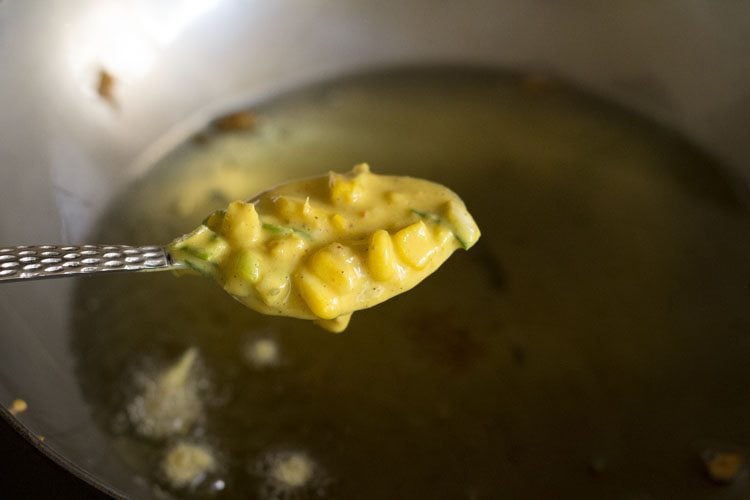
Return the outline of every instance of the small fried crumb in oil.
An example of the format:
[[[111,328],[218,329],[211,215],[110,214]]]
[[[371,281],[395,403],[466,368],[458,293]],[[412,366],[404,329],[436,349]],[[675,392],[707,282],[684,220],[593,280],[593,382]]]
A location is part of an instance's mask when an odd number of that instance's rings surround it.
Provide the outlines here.
[[[252,129],[256,124],[256,116],[252,111],[244,110],[222,116],[216,119],[214,123],[215,128],[221,131],[226,131],[245,130]]]
[[[22,399],[15,399],[11,404],[9,411],[11,415],[15,416],[24,412],[28,409],[28,405],[26,401]]]
[[[733,482],[739,474],[744,464],[744,458],[741,453],[732,451],[717,451],[706,453],[704,457],[704,463],[708,476],[717,483],[726,484]]]
[[[97,92],[100,97],[111,105],[116,106],[117,104],[114,94],[114,88],[116,84],[116,79],[112,74],[102,68],[98,74],[98,81],[96,89]]]

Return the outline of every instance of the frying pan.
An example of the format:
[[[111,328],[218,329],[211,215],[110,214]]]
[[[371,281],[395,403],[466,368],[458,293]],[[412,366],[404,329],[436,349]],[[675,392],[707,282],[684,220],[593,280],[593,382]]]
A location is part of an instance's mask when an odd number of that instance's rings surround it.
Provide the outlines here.
[[[750,6],[744,1],[715,2],[706,0],[603,2],[576,0],[509,0],[448,2],[441,0],[384,0],[377,2],[338,0],[187,0],[122,2],[111,0],[2,0],[0,12],[0,245],[48,242],[75,243],[83,241],[104,208],[122,188],[142,173],[163,143],[182,136],[179,124],[204,122],[225,109],[227,103],[260,98],[317,81],[381,66],[445,64],[501,67],[554,75],[589,91],[622,104],[679,131],[720,159],[740,178],[750,182]],[[72,280],[0,287],[0,401],[5,406],[21,396],[31,409],[15,417],[3,411],[32,440],[45,435],[39,446],[71,470],[106,489],[135,498],[149,498],[153,490],[135,478],[111,450],[108,440],[93,422],[75,376],[70,344]],[[107,68],[117,79],[117,104],[108,104],[96,93],[100,68]]]

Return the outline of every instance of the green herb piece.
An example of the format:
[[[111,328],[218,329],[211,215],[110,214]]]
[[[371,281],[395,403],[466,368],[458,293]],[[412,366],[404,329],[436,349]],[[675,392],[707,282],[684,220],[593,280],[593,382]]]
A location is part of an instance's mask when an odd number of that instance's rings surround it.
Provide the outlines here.
[[[442,217],[434,213],[415,209],[411,209],[411,212],[423,219],[427,221],[432,223],[446,226],[451,232],[460,245],[464,249],[468,249],[469,247],[465,241],[460,237],[459,237],[455,228],[453,225]]]
[[[285,235],[294,234],[299,236],[305,239],[312,240],[313,238],[311,234],[305,231],[298,229],[280,225],[269,223],[263,223],[262,226],[263,229],[275,234],[281,235]]]

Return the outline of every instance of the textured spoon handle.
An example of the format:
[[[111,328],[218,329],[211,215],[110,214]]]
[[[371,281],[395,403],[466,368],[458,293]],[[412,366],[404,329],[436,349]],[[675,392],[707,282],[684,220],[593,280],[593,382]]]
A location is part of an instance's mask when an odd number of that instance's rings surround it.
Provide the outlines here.
[[[176,269],[164,248],[157,246],[136,247],[123,245],[90,245],[74,246],[40,245],[30,246],[0,247],[0,282],[41,279],[106,272],[141,271],[151,271]]]

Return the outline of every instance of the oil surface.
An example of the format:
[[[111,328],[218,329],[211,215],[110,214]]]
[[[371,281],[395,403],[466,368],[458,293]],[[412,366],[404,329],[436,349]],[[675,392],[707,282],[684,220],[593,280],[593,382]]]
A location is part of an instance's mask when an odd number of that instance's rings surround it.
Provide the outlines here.
[[[715,485],[702,473],[701,454],[714,448],[746,451],[750,441],[750,214],[713,161],[672,132],[554,82],[479,71],[417,70],[385,73],[332,82],[267,101],[255,107],[258,122],[251,130],[203,133],[168,154],[110,207],[90,242],[163,243],[197,225],[208,212],[291,178],[345,170],[365,160],[375,172],[426,177],[451,187],[462,197],[483,231],[482,239],[469,253],[459,252],[415,290],[356,316],[346,333],[334,336],[302,321],[261,316],[240,306],[209,280],[158,273],[140,276],[110,276],[80,281],[75,300],[74,339],[80,382],[97,420],[136,474],[170,494],[221,498],[464,499],[510,498],[731,498],[749,495],[750,487],[742,477],[732,488]],[[203,414],[185,435],[161,440],[140,437],[127,418],[127,405],[138,392],[138,375],[169,367],[189,348],[197,347]],[[167,448],[182,439],[211,449],[217,466],[195,487],[174,491],[158,470]]]

